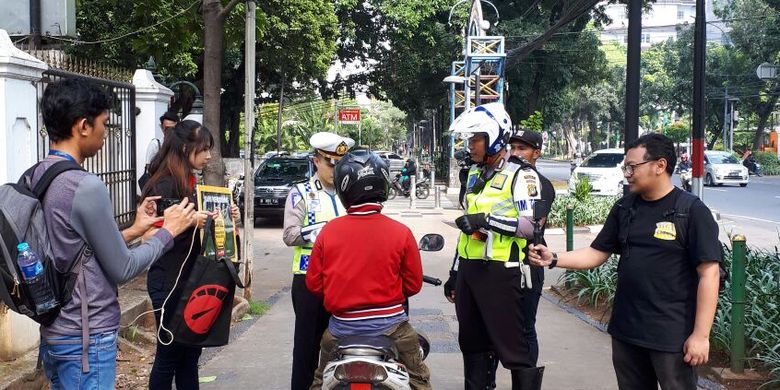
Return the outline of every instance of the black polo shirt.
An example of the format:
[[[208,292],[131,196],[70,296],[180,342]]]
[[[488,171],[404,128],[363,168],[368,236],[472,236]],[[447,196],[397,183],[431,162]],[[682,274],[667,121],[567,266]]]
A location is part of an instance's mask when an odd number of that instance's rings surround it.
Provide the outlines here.
[[[633,205],[635,213],[629,225],[629,232],[626,244],[629,248],[627,256],[621,256],[618,268],[618,280],[612,315],[608,330],[611,335],[621,341],[650,349],[667,352],[682,352],[684,342],[692,332],[695,320],[698,279],[697,266],[707,261],[722,261],[722,249],[718,237],[718,226],[708,208],[699,199],[691,206],[688,227],[688,248],[684,248],[676,238],[676,231],[670,211],[674,209],[678,187],[657,201],[645,201],[638,195]],[[624,253],[618,235],[621,209],[616,204],[610,212],[603,229],[590,246],[596,250],[618,254]]]

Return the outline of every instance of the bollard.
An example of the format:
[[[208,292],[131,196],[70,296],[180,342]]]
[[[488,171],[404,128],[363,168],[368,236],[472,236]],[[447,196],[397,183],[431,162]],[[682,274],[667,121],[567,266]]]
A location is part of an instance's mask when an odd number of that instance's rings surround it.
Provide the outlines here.
[[[432,188],[434,192],[435,209],[441,209],[441,196],[442,190],[443,189],[438,186],[437,186],[432,187]]]
[[[416,208],[416,204],[415,200],[416,196],[416,175],[411,175],[410,178],[410,206],[411,210]]]
[[[566,210],[566,251],[568,252],[574,250],[574,246],[573,223],[573,207],[568,206]]]
[[[732,240],[733,256],[732,262],[731,277],[732,316],[731,321],[731,344],[730,367],[733,372],[739,374],[744,373],[745,347],[745,327],[744,322],[746,298],[745,286],[746,240],[745,236],[741,235],[735,235]]]

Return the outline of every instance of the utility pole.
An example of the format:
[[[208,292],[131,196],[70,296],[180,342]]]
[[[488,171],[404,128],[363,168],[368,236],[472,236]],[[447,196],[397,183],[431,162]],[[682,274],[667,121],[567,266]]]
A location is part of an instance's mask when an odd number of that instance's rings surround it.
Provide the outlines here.
[[[282,150],[281,142],[282,124],[283,103],[284,99],[284,90],[286,78],[285,75],[284,70],[282,70],[282,75],[281,88],[278,106],[277,125],[277,152],[281,152]]]
[[[696,14],[694,36],[693,105],[693,134],[692,145],[693,149],[692,158],[692,189],[694,194],[697,194],[700,199],[703,199],[704,148],[704,130],[706,114],[705,98],[704,93],[705,73],[706,27],[705,0],[696,0]]]
[[[243,273],[244,284],[249,285],[251,280],[253,253],[254,213],[254,177],[252,155],[254,128],[255,124],[255,74],[256,22],[256,5],[255,0],[247,0],[246,4],[245,81],[245,126],[244,145],[245,149],[244,172],[244,222],[242,252],[244,256]],[[251,288],[245,288],[243,294],[247,300],[251,300]]]
[[[723,130],[722,132],[724,148],[727,143],[727,136],[729,116],[728,111],[728,104],[729,100],[728,95],[728,87],[726,85],[724,93],[724,113]]]
[[[628,7],[627,56],[626,81],[625,128],[624,144],[626,148],[630,143],[638,138],[639,105],[640,99],[639,93],[640,87],[640,71],[642,8],[642,0],[628,0]],[[624,193],[629,193],[627,184],[624,188]]]

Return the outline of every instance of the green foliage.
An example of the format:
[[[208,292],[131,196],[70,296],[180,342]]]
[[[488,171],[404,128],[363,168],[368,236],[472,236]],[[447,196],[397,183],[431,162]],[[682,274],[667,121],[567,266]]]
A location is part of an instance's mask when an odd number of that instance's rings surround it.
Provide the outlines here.
[[[568,286],[577,291],[576,295],[578,304],[584,301],[589,304],[596,307],[601,304],[605,304],[611,308],[615,296],[617,281],[617,268],[619,257],[613,254],[602,266],[587,270],[570,271],[561,275],[559,282]]]
[[[586,176],[582,176],[577,179],[575,184],[574,195],[575,199],[579,202],[585,202],[591,198],[592,185],[590,183],[590,179]]]
[[[248,313],[251,315],[263,315],[270,309],[270,305],[263,301],[250,301],[249,304],[250,307]]]
[[[591,196],[580,202],[576,197],[569,195],[557,195],[546,224],[550,227],[565,227],[566,219],[566,210],[570,205],[573,209],[574,225],[578,226],[603,224],[613,205],[620,198],[616,197],[596,196]]]
[[[543,132],[543,116],[540,111],[535,111],[525,119],[519,122],[520,126],[524,127],[530,130],[537,132]]]
[[[670,139],[677,144],[687,142],[689,134],[689,128],[686,122],[678,121],[670,125],[666,130],[666,134]]]
[[[756,160],[761,166],[761,173],[764,175],[780,175],[780,162],[777,155],[773,153],[769,152],[758,152],[754,154]]]

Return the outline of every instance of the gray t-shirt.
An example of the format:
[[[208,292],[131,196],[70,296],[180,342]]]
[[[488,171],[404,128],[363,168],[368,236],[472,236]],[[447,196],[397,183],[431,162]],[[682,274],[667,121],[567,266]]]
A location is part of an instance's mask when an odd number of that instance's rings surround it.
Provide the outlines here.
[[[81,291],[77,284],[73,292],[71,301],[63,307],[59,315],[52,325],[41,330],[44,335],[81,335],[81,300],[87,298],[90,334],[117,330],[120,322],[120,310],[117,298],[117,286],[130,280],[147,269],[151,264],[172,246],[172,236],[166,229],[160,229],[153,238],[133,249],[128,249],[114,219],[109,193],[104,183],[96,175],[83,171],[66,171],[53,181],[43,200],[43,206],[47,229],[57,269],[64,270],[74,261],[85,241],[93,250],[93,254],[83,265],[82,271],[86,277],[86,291]],[[54,157],[49,157],[42,161],[32,178],[33,185],[40,179],[46,169],[61,159]]]

